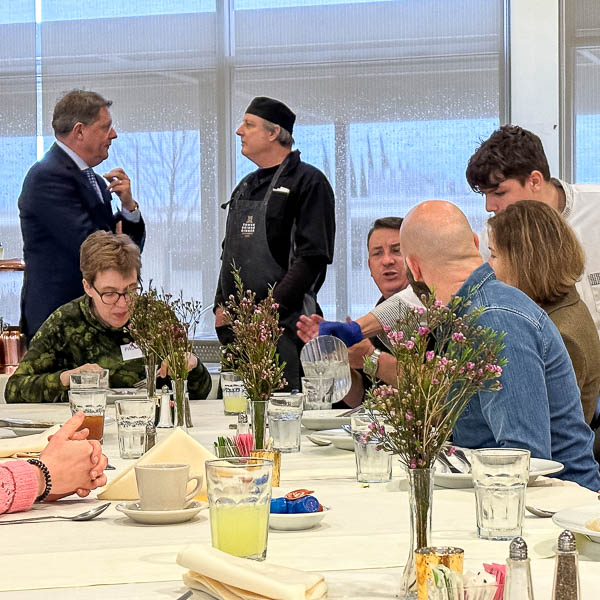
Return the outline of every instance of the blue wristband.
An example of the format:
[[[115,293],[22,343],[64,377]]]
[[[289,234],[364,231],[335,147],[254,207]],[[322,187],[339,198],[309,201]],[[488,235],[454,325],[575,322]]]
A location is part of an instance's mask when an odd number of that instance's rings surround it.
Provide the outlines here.
[[[331,335],[339,338],[349,347],[361,341],[363,337],[360,326],[357,322],[340,322],[322,321],[319,326],[319,335]]]

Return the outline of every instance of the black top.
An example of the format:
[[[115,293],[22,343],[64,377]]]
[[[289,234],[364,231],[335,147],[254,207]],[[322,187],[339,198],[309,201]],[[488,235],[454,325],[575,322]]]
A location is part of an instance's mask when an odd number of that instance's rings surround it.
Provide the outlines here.
[[[315,293],[320,289],[325,278],[327,264],[331,264],[333,257],[335,230],[335,215],[333,190],[324,174],[313,166],[300,161],[300,151],[293,151],[289,157],[288,162],[280,176],[276,186],[277,190],[288,189],[289,194],[284,191],[273,192],[266,211],[267,242],[273,258],[286,272],[281,286],[275,287],[275,296],[285,310],[293,309],[294,300],[285,292],[290,291],[301,303],[303,294],[310,289],[312,282],[316,282],[313,288]],[[231,195],[233,200],[246,182],[246,200],[263,200],[278,165],[265,169],[257,169],[240,182]],[[215,306],[225,303],[220,284],[215,294]],[[295,257],[290,261],[291,249]]]

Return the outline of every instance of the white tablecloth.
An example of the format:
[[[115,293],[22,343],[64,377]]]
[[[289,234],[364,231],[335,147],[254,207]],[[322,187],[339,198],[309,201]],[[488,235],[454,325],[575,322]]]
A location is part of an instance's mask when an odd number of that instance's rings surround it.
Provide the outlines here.
[[[137,598],[176,599],[186,590],[179,579],[183,570],[174,563],[175,552],[188,543],[211,543],[207,510],[189,523],[167,526],[144,526],[131,521],[112,507],[92,522],[58,522],[1,526],[2,542],[0,553],[0,598],[61,598]],[[408,553],[408,512],[406,482],[397,467],[392,483],[363,487],[354,480],[354,454],[330,447],[316,447],[303,437],[301,454],[282,456],[282,486],[274,492],[276,496],[303,487],[315,490],[315,495],[332,509],[318,529],[296,532],[270,531],[267,558],[276,563],[324,573],[332,598],[380,599],[393,598],[399,587],[400,573]],[[505,562],[509,543],[478,540],[476,534],[473,490],[436,490],[434,496],[432,543],[439,545],[453,545],[465,548],[466,568],[479,568],[482,562]],[[554,563],[551,546],[561,530],[550,520],[526,515],[524,536],[530,546],[536,598],[550,598]],[[595,494],[574,485],[553,487],[532,487],[528,489],[527,503],[554,509],[597,502]],[[192,402],[195,427],[189,433],[209,447],[218,434],[228,434],[227,425],[235,419],[223,416],[220,401]],[[69,411],[66,405],[1,405],[0,416],[54,419],[68,418]],[[597,563],[582,556],[580,563],[584,599],[595,600],[600,579]],[[118,457],[115,424],[106,426],[105,449],[111,463],[119,469],[129,463]],[[85,504],[95,504],[97,500],[74,500],[56,505],[35,506],[36,513],[60,510],[73,513],[80,512]],[[594,555],[591,549],[590,558],[600,557],[600,547]]]

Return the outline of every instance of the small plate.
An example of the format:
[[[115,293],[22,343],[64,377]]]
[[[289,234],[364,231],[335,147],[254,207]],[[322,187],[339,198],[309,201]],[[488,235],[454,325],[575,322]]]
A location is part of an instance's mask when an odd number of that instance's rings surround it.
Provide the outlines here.
[[[592,520],[600,518],[600,506],[597,502],[596,504],[583,506],[562,510],[554,514],[552,518],[554,523],[563,529],[565,529],[588,536],[590,540],[596,543],[600,543],[600,531],[593,530],[586,527],[586,523]]]
[[[207,502],[193,501],[186,508],[178,510],[154,511],[145,511],[141,509],[139,502],[126,502],[117,504],[116,509],[135,521],[140,523],[153,525],[174,524],[189,521],[201,511],[209,507]]]
[[[107,396],[106,398],[107,404],[114,404],[115,400],[145,399],[147,398],[146,388],[139,389],[137,388],[113,388],[108,390]]]
[[[269,516],[269,528],[275,530],[290,531],[294,531],[310,529],[314,527],[320,523],[331,509],[328,507],[323,507],[323,511],[319,512],[307,513],[283,514],[271,513]]]
[[[354,441],[351,435],[350,435],[345,431],[341,429],[330,429],[328,430],[320,430],[317,434],[309,437],[316,437],[321,440],[329,441],[333,446],[340,449],[354,452]]]
[[[440,487],[454,489],[473,488],[472,474],[468,473],[451,473],[448,471],[442,471],[445,467],[438,462],[436,465],[436,472],[434,478],[435,484]],[[538,477],[560,472],[565,467],[562,463],[550,460],[537,458],[531,458],[530,463],[530,473],[528,485],[531,485]],[[461,467],[460,463],[456,461],[456,466]]]
[[[303,412],[302,421],[302,425],[307,429],[318,431],[342,427],[340,426],[343,424],[350,425],[350,417],[338,417],[349,409],[333,409],[331,410],[307,410]]]

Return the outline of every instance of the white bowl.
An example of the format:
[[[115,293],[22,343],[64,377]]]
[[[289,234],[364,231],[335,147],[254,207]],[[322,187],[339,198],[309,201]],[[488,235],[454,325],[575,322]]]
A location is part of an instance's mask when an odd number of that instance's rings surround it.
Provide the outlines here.
[[[322,512],[304,513],[281,514],[275,513],[270,513],[269,520],[269,528],[274,530],[293,531],[311,529],[320,523],[331,509],[324,506]]]

